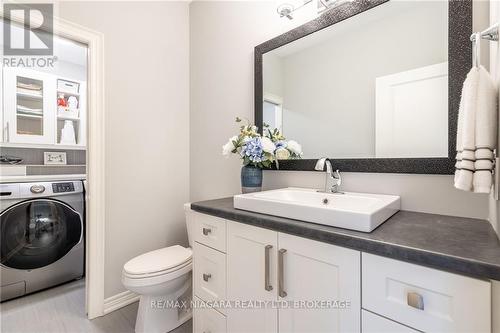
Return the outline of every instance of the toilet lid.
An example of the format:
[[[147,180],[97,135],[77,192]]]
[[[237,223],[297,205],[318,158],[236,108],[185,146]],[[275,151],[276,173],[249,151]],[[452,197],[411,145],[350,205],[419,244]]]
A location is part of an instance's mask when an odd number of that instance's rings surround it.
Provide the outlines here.
[[[192,254],[192,250],[188,248],[185,248],[179,245],[175,245],[170,247],[160,249],[145,253],[130,260],[124,266],[124,271],[129,274],[148,274],[168,270],[181,265],[191,260]]]

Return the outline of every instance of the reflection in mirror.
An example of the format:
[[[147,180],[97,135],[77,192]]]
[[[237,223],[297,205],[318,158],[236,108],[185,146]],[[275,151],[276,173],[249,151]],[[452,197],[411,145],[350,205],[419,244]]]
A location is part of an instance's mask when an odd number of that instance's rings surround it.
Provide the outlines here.
[[[333,158],[407,158],[448,157],[448,3],[444,1],[390,1],[384,4],[264,54],[263,59],[263,121],[273,127],[281,128],[285,136],[292,137],[303,145],[304,157],[311,159],[326,156]]]

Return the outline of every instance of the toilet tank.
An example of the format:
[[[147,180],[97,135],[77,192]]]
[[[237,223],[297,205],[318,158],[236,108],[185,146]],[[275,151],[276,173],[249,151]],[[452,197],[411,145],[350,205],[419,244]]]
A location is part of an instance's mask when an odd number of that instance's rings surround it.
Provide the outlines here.
[[[193,230],[195,221],[195,212],[191,210],[191,206],[190,203],[185,203],[184,206],[186,223],[189,246],[189,247],[193,248],[194,238],[194,234]]]

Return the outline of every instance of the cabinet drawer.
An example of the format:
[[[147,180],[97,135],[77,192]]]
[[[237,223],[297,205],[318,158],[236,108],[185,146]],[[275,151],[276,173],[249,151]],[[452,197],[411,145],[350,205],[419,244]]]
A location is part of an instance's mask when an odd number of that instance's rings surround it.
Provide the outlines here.
[[[193,333],[224,333],[227,331],[226,326],[226,317],[214,309],[199,307],[194,308],[193,321]],[[198,306],[203,303],[199,298],[195,297],[195,300]]]
[[[491,286],[489,282],[458,275],[374,255],[362,253],[362,306],[366,309],[421,331],[428,332],[491,332]]]
[[[193,272],[194,294],[204,301],[209,302],[226,300],[226,255],[216,250],[195,242],[194,247],[194,265]]]
[[[226,221],[220,218],[204,214],[198,213],[194,213],[195,224],[193,232],[195,241],[205,245],[223,252],[226,252]]]
[[[364,310],[362,310],[362,332],[365,333],[417,333],[419,332],[408,327],[395,322],[385,318]]]

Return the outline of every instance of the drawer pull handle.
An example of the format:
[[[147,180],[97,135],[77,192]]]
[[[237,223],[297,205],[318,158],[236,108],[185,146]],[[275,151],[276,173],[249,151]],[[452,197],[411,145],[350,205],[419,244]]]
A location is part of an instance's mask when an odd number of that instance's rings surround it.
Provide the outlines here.
[[[273,246],[271,245],[266,245],[265,248],[265,265],[264,282],[265,290],[267,291],[271,291],[274,289],[273,288],[270,284],[270,258],[270,250],[271,250]]]
[[[203,279],[205,282],[209,282],[207,281],[211,278],[211,274],[208,274],[204,273],[203,275]]]
[[[423,296],[415,292],[410,292],[408,293],[407,294],[407,304],[410,306],[420,310],[424,310],[424,301]]]
[[[287,296],[287,294],[284,290],[284,254],[285,254],[287,250],[285,249],[280,249],[278,253],[278,292],[279,296],[283,298]]]
[[[206,236],[213,231],[209,228],[203,228],[203,234]]]

